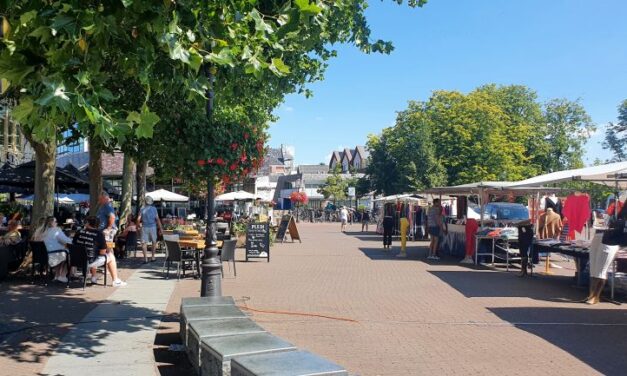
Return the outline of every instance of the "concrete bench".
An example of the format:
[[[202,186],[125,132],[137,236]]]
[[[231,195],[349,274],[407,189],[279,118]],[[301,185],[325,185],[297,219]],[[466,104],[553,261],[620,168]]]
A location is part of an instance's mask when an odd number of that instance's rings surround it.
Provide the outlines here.
[[[187,340],[189,328],[189,323],[193,321],[238,318],[247,318],[247,315],[234,305],[218,305],[216,306],[189,306],[181,307],[180,322],[180,334],[183,345],[187,345]]]
[[[325,375],[342,376],[348,376],[348,372],[341,367],[318,356],[306,351],[289,351],[283,352],[236,357],[231,360],[231,376],[259,376],[263,375],[282,376],[321,376]]]
[[[231,358],[248,355],[274,353],[272,352],[295,351],[298,349],[293,345],[269,333],[255,333],[253,334],[245,334],[223,337],[215,337],[203,338],[201,342],[201,376],[231,376]]]
[[[208,306],[233,305],[235,305],[235,302],[233,298],[229,296],[222,297],[192,297],[182,298],[181,307]]]
[[[193,321],[189,323],[188,328],[186,350],[189,359],[198,374],[200,370],[200,344],[202,339],[210,337],[230,336],[234,335],[266,332],[265,330],[248,318],[237,318],[235,319],[216,319]]]

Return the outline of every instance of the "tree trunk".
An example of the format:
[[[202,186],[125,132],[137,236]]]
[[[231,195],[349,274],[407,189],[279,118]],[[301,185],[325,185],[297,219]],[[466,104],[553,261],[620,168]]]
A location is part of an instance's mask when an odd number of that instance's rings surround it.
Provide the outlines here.
[[[98,208],[98,202],[100,194],[103,192],[102,165],[102,149],[100,140],[95,137],[89,137],[89,178],[90,210],[89,215],[96,215]]]
[[[31,218],[31,223],[36,224],[40,218],[53,215],[54,211],[55,178],[56,166],[56,142],[52,140],[46,143],[35,141],[32,137],[26,136],[35,152],[35,176],[33,208]]]
[[[33,206],[31,216],[31,234],[32,234],[40,218],[44,218],[53,215],[54,211],[55,178],[56,168],[56,142],[53,138],[47,142],[41,142],[35,141],[31,135],[25,133],[25,136],[35,152],[35,177]],[[32,259],[32,255],[29,250],[18,269],[18,273],[25,273],[30,270]]]
[[[131,156],[125,153],[124,158],[123,170],[122,187],[122,197],[120,209],[121,214],[120,221],[120,226],[125,225],[127,216],[132,213],[133,180],[133,174],[135,167],[135,163]]]
[[[136,215],[139,215],[140,210],[143,205],[145,201],[146,187],[146,176],[148,164],[148,161],[144,160],[140,160],[137,164],[137,170],[136,174],[137,184],[137,200]]]

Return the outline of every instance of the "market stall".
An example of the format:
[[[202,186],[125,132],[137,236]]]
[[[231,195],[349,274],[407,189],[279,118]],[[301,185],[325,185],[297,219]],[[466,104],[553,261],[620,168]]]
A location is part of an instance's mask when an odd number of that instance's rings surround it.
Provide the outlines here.
[[[382,222],[383,224],[383,219],[386,215],[394,217],[394,225],[393,234],[400,234],[400,226],[401,218],[407,218],[409,222],[409,231],[408,236],[412,239],[422,238],[426,232],[423,225],[425,214],[425,209],[428,203],[426,198],[418,194],[397,194],[378,198],[373,201],[379,204],[378,211],[377,232],[383,234]]]

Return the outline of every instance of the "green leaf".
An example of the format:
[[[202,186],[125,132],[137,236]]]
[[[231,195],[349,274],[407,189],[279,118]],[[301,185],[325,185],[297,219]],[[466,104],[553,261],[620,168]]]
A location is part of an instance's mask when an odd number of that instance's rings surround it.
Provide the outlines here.
[[[202,56],[194,49],[190,49],[190,53],[189,66],[197,73],[199,70],[202,64],[203,60]]]
[[[26,76],[34,71],[34,67],[27,65],[24,57],[19,54],[12,54],[7,49],[0,54],[0,78],[3,78],[15,84],[20,84],[21,82]]]
[[[133,0],[122,0],[122,2],[125,8],[127,8],[133,4]]]
[[[175,42],[173,47],[170,50],[170,55],[171,59],[175,60],[179,60],[185,63],[189,63],[189,60],[190,54],[179,42]]]
[[[133,123],[138,124],[141,122],[141,118],[139,113],[135,111],[133,111],[129,113],[126,119],[128,121]]]
[[[281,73],[286,74],[290,73],[290,68],[279,58],[273,58],[272,61],[272,65]]]
[[[218,65],[225,65],[234,66],[233,57],[231,50],[227,48],[222,48],[218,54],[212,53],[207,56],[206,59],[213,63],[217,64]]]
[[[74,76],[81,85],[88,85],[90,81],[90,76],[89,72],[82,71],[74,75]]]
[[[18,106],[14,107],[11,113],[12,117],[21,123],[24,123],[32,112],[34,108],[34,104],[32,98],[28,98],[21,100]]]
[[[140,138],[152,138],[154,130],[154,125],[158,123],[160,119],[156,113],[150,111],[147,106],[144,105],[140,117],[140,121],[138,126],[135,131],[136,136]]]
[[[25,25],[29,23],[29,22],[37,17],[37,11],[35,10],[33,10],[22,14],[20,17],[20,24]]]
[[[301,12],[307,15],[316,15],[320,13],[322,9],[319,7],[314,3],[310,3],[310,1],[308,0],[295,0],[294,2]]]

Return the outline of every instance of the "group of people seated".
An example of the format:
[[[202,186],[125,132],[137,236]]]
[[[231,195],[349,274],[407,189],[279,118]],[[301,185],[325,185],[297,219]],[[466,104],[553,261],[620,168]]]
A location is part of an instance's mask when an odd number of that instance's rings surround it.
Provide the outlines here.
[[[159,233],[162,232],[162,225],[152,199],[147,197],[138,217],[128,215],[122,230],[118,235],[117,218],[109,197],[104,191],[99,198],[99,209],[96,216],[88,216],[80,223],[73,221],[72,232],[76,231],[71,237],[66,234],[54,216],[41,218],[38,223],[30,228],[32,236],[27,240],[44,243],[48,256],[48,264],[54,273],[54,280],[64,283],[68,283],[68,276],[74,276],[76,271],[68,269],[69,246],[73,244],[83,246],[87,253],[89,273],[85,278],[91,280],[92,284],[97,283],[97,267],[106,267],[113,280],[113,286],[125,286],[126,282],[122,281],[118,275],[116,256],[122,257],[124,254],[125,238],[137,240],[140,229],[144,263],[149,262],[148,255],[148,246],[152,247],[150,261],[155,261],[155,251],[157,246]],[[21,224],[18,219],[12,219],[7,222],[7,232],[0,239],[0,248],[14,248],[21,244],[26,244],[20,232]],[[107,246],[117,238],[117,247]],[[0,276],[0,280],[6,273],[6,265]],[[0,258],[0,264],[6,264],[6,260]],[[4,216],[0,213],[0,223]],[[17,263],[22,262],[24,255]]]
[[[48,264],[52,269],[55,276],[54,280],[67,284],[68,269],[67,268],[68,248],[70,244],[79,245],[84,246],[87,254],[89,273],[85,278],[89,278],[92,284],[96,284],[98,279],[96,272],[97,268],[105,265],[113,279],[112,285],[117,287],[127,285],[118,276],[116,259],[111,248],[110,250],[107,244],[104,233],[100,228],[100,222],[97,216],[88,216],[85,220],[84,227],[78,230],[73,238],[68,237],[58,225],[55,217],[51,216],[44,219],[35,230],[30,241],[40,241],[44,243],[48,254]],[[71,276],[75,271],[70,271]]]

